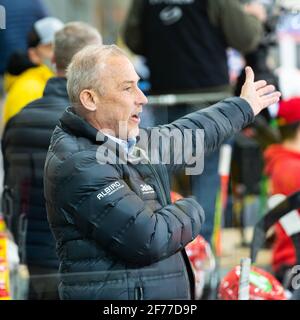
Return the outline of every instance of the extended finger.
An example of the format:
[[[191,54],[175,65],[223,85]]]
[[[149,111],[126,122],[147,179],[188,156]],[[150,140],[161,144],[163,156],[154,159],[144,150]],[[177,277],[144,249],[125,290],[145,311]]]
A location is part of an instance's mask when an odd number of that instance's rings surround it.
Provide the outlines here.
[[[261,88],[258,90],[257,91],[257,92],[259,95],[260,96],[266,95],[271,93],[275,91],[275,86],[273,85],[268,85],[266,86],[265,86]]]
[[[261,88],[266,86],[267,84],[268,83],[264,80],[261,80],[257,81],[254,83],[256,90],[260,89]]]
[[[261,103],[262,103],[263,108],[267,107],[273,104],[278,102],[280,98],[281,94],[281,93],[277,91],[273,93],[268,95],[261,98],[262,99]]]
[[[254,82],[254,73],[251,67],[247,66],[245,69],[245,71],[246,77],[245,82]]]

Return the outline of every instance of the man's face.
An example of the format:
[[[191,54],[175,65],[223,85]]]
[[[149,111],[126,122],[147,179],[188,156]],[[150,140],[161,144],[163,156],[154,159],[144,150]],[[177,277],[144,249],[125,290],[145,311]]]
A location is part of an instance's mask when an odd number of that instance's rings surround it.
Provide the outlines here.
[[[101,77],[103,92],[97,95],[97,100],[96,121],[103,132],[109,133],[124,140],[135,137],[137,136],[139,131],[140,115],[143,105],[148,102],[145,96],[138,86],[139,78],[132,64],[126,56],[114,56],[108,58],[101,73]]]
[[[52,44],[41,44],[34,48],[30,48],[30,57],[31,61],[37,65],[45,64],[49,67],[51,67],[52,63],[51,62],[53,58],[54,53]]]

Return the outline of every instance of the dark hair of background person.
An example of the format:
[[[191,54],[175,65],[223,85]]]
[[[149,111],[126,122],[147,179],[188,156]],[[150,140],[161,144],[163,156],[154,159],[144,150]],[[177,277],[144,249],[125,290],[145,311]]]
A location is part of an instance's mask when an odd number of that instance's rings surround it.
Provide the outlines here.
[[[27,44],[28,48],[34,48],[38,46],[41,40],[39,36],[35,30],[34,28],[34,26],[28,34],[27,39]]]
[[[300,121],[290,124],[288,124],[283,126],[279,126],[279,128],[281,139],[282,141],[294,139],[296,136],[298,128],[299,130],[300,128]]]
[[[31,62],[26,52],[19,51],[15,51],[10,57],[7,64],[6,71],[8,73],[15,76],[19,75],[28,69],[37,66]]]

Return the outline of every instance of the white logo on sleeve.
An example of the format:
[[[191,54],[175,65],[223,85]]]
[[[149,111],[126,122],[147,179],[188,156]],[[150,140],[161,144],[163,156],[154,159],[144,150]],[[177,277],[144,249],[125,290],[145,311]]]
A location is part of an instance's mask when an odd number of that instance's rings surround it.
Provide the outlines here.
[[[144,195],[147,194],[152,194],[154,193],[154,189],[149,185],[145,184],[141,184],[140,186],[141,190]]]
[[[124,184],[122,184],[119,182],[115,182],[104,188],[101,192],[97,194],[97,198],[100,200],[105,197],[108,196],[112,195],[112,194],[121,189],[124,187]]]

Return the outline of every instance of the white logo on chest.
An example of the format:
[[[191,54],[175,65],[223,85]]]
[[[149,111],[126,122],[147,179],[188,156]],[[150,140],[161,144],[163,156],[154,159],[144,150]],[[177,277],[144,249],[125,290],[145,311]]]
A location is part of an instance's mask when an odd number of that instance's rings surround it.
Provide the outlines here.
[[[154,189],[149,185],[145,184],[141,184],[140,187],[143,194],[150,194],[154,193]]]

